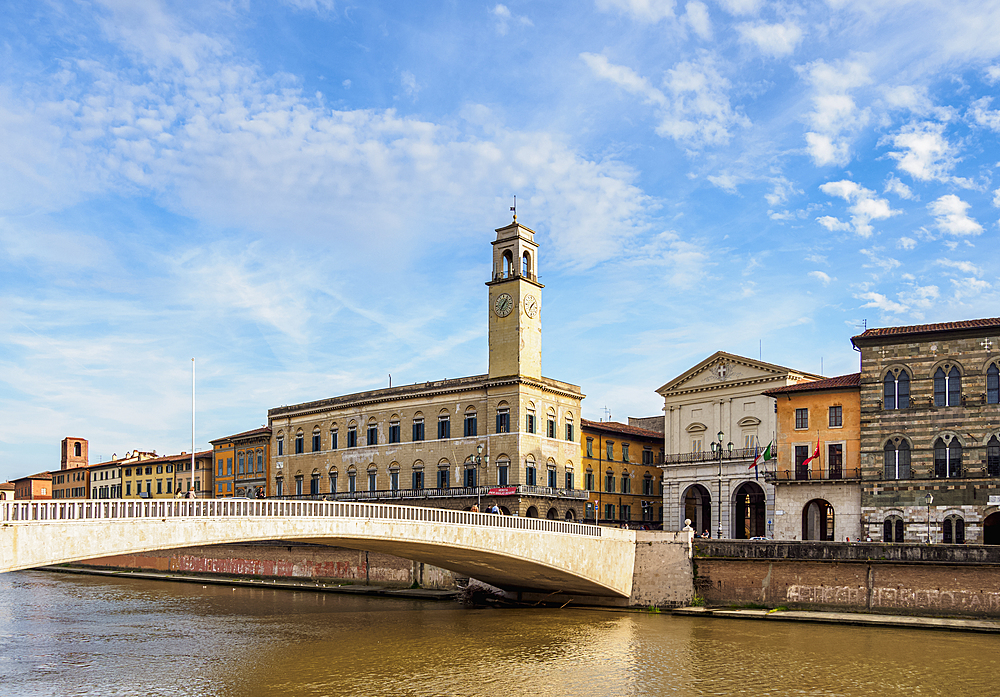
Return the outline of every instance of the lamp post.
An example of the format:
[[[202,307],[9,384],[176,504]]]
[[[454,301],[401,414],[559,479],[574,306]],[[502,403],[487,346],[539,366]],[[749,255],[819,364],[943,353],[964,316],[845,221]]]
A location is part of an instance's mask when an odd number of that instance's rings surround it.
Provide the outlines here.
[[[927,544],[931,544],[931,534],[930,511],[930,507],[933,501],[933,496],[929,493],[925,494],[925,499],[927,507]]]
[[[476,455],[470,456],[467,461],[475,465],[477,474],[476,479],[477,498],[478,496],[477,508],[481,510],[481,486],[480,486],[478,470],[481,468],[488,469],[488,455],[484,458],[482,454],[484,447],[482,443],[479,443],[476,447]]]
[[[718,521],[717,530],[717,538],[721,540],[723,531],[722,526],[722,465],[724,457],[728,448],[728,454],[731,460],[732,455],[733,445],[731,441],[726,445],[723,444],[724,432],[720,430],[717,435],[718,440],[711,443],[712,451],[718,461],[719,468],[718,481],[718,492],[717,517]]]

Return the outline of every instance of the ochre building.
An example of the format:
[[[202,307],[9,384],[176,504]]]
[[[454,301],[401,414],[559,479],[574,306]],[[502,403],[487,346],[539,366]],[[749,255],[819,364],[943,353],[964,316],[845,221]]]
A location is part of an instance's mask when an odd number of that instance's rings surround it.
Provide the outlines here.
[[[581,420],[582,452],[582,486],[590,493],[584,521],[602,524],[625,525],[634,528],[660,529],[663,519],[662,492],[663,433],[618,422],[600,422]]]
[[[541,376],[542,285],[539,281],[539,255],[533,232],[515,220],[495,232],[491,278],[487,279],[489,363],[487,374],[368,391],[271,409],[267,414],[271,437],[268,496],[377,500],[462,509],[478,506],[521,516],[582,520],[588,495],[580,486],[580,409],[583,396],[578,386]]]

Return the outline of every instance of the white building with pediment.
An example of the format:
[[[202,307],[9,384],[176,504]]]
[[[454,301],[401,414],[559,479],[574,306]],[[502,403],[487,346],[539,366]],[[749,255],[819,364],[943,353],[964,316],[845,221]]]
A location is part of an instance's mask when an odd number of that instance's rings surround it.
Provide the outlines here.
[[[755,469],[753,463],[757,447],[763,451],[776,436],[775,399],[762,394],[765,390],[821,379],[821,376],[719,351],[656,390],[664,399],[665,452],[663,501],[665,530],[680,530],[688,518],[698,534],[708,530],[713,537],[746,538],[770,535],[774,518],[774,486],[768,479],[766,469],[773,470],[774,460]]]

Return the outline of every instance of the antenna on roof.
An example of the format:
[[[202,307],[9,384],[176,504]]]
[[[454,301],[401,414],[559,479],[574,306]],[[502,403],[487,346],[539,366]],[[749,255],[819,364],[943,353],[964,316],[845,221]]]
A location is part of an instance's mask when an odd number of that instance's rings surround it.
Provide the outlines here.
[[[510,208],[510,211],[513,212],[513,220],[515,223],[517,219],[516,214],[516,195],[514,195],[513,198],[513,204]]]
[[[605,406],[603,410],[605,413],[606,421],[610,422],[611,420],[611,410],[607,407]]]

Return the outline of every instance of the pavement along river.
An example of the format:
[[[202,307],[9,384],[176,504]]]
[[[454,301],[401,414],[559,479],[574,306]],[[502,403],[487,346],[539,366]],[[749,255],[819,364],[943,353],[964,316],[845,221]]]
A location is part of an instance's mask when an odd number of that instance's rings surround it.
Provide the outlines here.
[[[277,697],[287,695],[469,695],[497,697],[516,695],[937,695],[994,695],[1000,676],[996,635],[865,627],[730,620],[647,613],[574,609],[475,609],[455,603],[62,574],[28,571],[0,574],[0,694],[16,697],[40,695],[153,695],[221,697]]]

